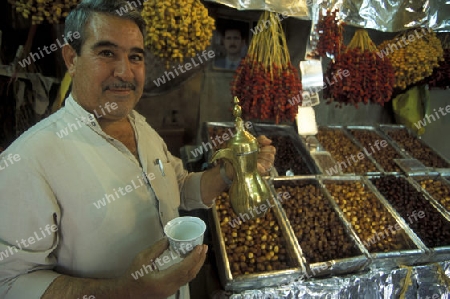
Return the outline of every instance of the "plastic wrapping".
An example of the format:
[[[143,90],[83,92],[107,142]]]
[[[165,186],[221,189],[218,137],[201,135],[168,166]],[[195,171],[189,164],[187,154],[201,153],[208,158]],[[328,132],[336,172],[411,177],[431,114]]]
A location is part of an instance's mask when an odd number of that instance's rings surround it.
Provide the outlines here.
[[[286,12],[288,16],[294,16],[301,19],[312,20],[319,7],[332,9],[336,8],[340,10],[340,17],[346,24],[358,27],[374,29],[384,32],[396,32],[421,26],[432,27],[437,31],[444,32],[450,31],[450,2],[445,0],[436,0],[432,1],[422,0],[411,1],[405,0],[400,1],[394,0],[345,0],[323,1],[319,6],[317,1],[309,0],[293,1],[295,0],[206,0],[241,10],[270,10],[280,13]]]
[[[450,289],[447,287],[450,274],[450,261],[428,265],[412,267],[406,267],[388,271],[378,269],[360,274],[316,280],[294,282],[290,284],[273,288],[267,288],[260,290],[248,290],[244,292],[234,294],[229,297],[234,299],[279,298],[338,299],[359,298],[370,299],[393,298],[398,298],[402,295],[406,298],[434,298],[450,298]]]
[[[222,4],[240,10],[264,10],[271,11],[290,16],[293,16],[301,19],[310,20],[309,11],[308,6],[313,4],[313,0],[305,0],[300,1],[296,0],[208,0],[206,1]]]

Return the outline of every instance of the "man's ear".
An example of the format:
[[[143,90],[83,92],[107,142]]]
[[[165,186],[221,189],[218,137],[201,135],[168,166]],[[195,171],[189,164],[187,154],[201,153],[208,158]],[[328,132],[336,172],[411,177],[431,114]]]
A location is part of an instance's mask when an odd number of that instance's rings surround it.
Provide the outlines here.
[[[77,57],[78,57],[76,52],[70,45],[66,44],[62,49],[62,55],[69,73],[71,77],[73,77],[75,73],[76,69],[76,65]]]

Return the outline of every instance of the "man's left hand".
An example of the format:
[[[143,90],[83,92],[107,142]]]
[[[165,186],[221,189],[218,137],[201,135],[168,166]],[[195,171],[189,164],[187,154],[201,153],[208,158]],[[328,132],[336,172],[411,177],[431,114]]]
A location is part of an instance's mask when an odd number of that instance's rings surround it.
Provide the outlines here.
[[[257,168],[260,175],[269,175],[269,173],[274,166],[275,155],[276,153],[276,148],[270,144],[273,142],[264,135],[262,135],[257,137],[257,138],[260,148],[258,155],[257,164]]]

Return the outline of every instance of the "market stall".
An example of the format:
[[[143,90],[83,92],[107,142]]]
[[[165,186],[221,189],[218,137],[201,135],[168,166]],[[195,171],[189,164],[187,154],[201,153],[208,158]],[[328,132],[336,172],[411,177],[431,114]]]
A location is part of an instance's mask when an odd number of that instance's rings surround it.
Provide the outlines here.
[[[210,219],[218,275],[226,295],[232,298],[424,298],[445,298],[449,296],[448,275],[450,216],[448,205],[450,186],[445,178],[450,174],[449,156],[423,141],[424,128],[416,124],[429,115],[429,89],[449,87],[446,57],[448,50],[444,21],[414,28],[413,24],[381,23],[382,13],[368,16],[360,10],[339,4],[311,8],[310,13],[315,16],[306,59],[330,59],[319,85],[311,85],[312,72],[302,71],[300,77],[303,85],[283,72],[291,65],[283,33],[273,15],[262,15],[258,24],[273,24],[254,38],[231,83],[231,93],[239,98],[245,119],[253,121],[250,132],[256,136],[265,135],[272,139],[277,151],[275,170],[269,179],[273,193],[273,203],[267,203],[268,213],[259,212],[259,218],[251,219],[258,210],[242,214],[235,211],[229,194],[218,197]],[[363,110],[365,105],[391,107],[392,118],[399,124],[389,122],[372,124],[365,119],[345,121],[345,110],[337,123],[328,123],[314,114],[299,112],[318,104],[314,98],[319,91],[321,100],[338,110],[350,105]],[[204,123],[201,135],[205,143],[235,129],[233,123],[212,121]],[[397,33],[394,37],[376,45],[369,36],[367,27]],[[387,12],[392,19],[410,20],[398,8]],[[348,42],[344,42],[344,32],[350,24],[359,27]],[[204,157],[209,162],[215,151],[227,146],[223,142]],[[413,91],[427,83],[426,94],[418,96]],[[258,7],[256,2],[247,6],[227,4],[242,10]],[[280,13],[287,5],[267,9]],[[355,14],[367,21],[365,27]],[[442,28],[437,35],[433,29]]]
[[[449,250],[450,214],[448,208],[448,197],[450,186],[446,180],[449,172],[447,160],[434,151],[402,125],[382,125],[378,127],[338,126],[319,127],[317,136],[300,136],[289,126],[254,124],[253,132],[275,138],[286,138],[284,143],[274,143],[279,153],[274,164],[280,176],[269,178],[273,187],[274,201],[266,204],[273,212],[256,219],[250,219],[249,215],[234,212],[227,194],[220,197],[213,208],[211,221],[214,246],[220,279],[225,289],[236,298],[251,296],[257,298],[271,294],[276,298],[295,298],[302,295],[311,298],[348,298],[351,294],[371,298],[404,296],[414,294],[418,296],[448,296],[448,278],[442,275],[448,267]],[[232,123],[212,123],[206,125],[205,133],[211,139],[232,128]],[[421,280],[426,277],[425,272],[434,273],[425,279],[431,284],[421,290]],[[290,157],[283,154],[289,149],[296,153]],[[395,284],[390,275],[401,276]],[[292,243],[297,251],[292,253]],[[285,161],[290,165],[283,168]],[[411,147],[405,150],[405,143]]]

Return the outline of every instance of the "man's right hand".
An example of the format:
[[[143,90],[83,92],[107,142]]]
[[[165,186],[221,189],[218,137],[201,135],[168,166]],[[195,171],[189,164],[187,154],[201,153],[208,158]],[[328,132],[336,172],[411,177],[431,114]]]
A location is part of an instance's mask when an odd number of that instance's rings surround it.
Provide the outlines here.
[[[200,245],[195,247],[184,260],[164,270],[160,271],[156,270],[136,279],[131,275],[142,269],[143,265],[151,265],[169,246],[168,238],[163,238],[151,247],[140,252],[135,258],[131,266],[125,275],[121,279],[124,287],[129,289],[132,298],[166,298],[176,293],[179,288],[194,279],[203,265],[206,258],[206,254],[208,249],[207,245]]]

